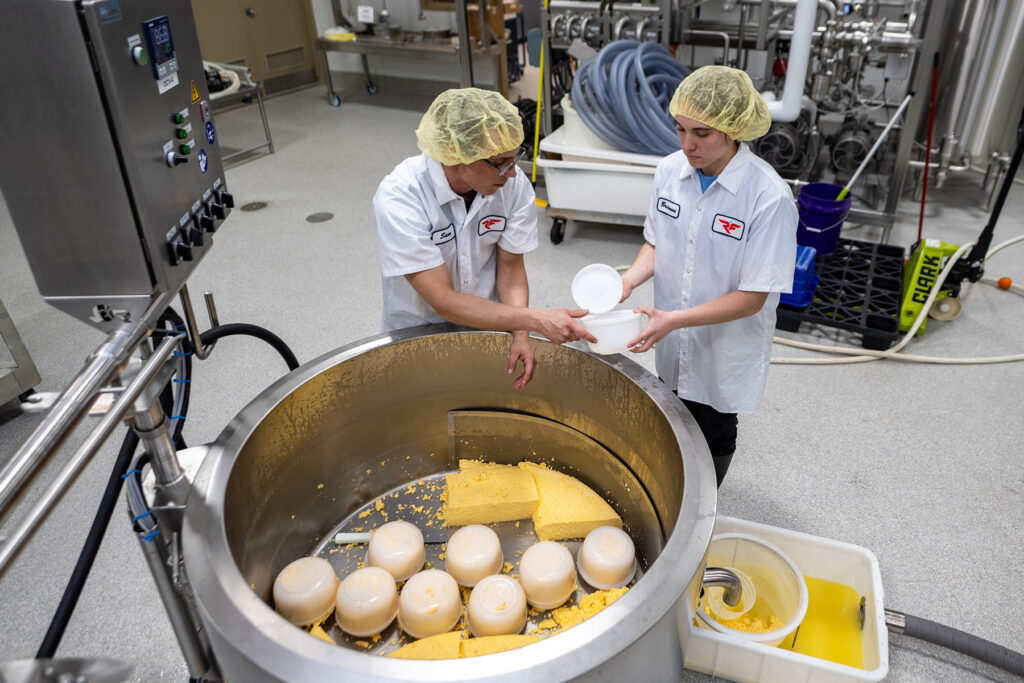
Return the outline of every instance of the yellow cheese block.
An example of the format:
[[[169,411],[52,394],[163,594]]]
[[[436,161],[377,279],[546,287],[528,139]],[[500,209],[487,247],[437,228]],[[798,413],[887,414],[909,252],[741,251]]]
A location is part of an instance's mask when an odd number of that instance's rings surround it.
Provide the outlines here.
[[[471,461],[460,461],[460,472],[446,476],[447,500],[444,513],[446,526],[458,526],[516,520],[531,517],[538,504],[538,493],[532,475],[513,466]]]
[[[461,631],[453,631],[417,640],[407,644],[387,655],[387,657],[408,659],[427,660],[454,659],[460,656]]]
[[[532,515],[536,536],[543,541],[583,538],[592,530],[601,526],[622,527],[621,518],[597,493],[573,477],[529,462],[520,462],[519,467],[530,473],[535,482],[540,501]]]
[[[496,653],[519,648],[542,639],[538,636],[522,635],[496,635],[466,639],[461,642],[461,657],[472,657]]]

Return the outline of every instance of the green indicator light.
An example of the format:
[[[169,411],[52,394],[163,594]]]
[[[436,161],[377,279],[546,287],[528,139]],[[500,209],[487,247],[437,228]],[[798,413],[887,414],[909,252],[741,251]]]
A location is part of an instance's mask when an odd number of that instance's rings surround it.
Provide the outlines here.
[[[181,154],[186,155],[190,154],[191,150],[190,146],[186,144],[182,144],[181,146],[180,144],[179,150]]]
[[[184,129],[177,129],[175,133],[177,138],[180,139],[184,139],[188,136],[188,132]]]
[[[182,124],[184,121],[184,116],[180,113],[175,113],[171,115],[171,119],[172,123],[177,124]]]

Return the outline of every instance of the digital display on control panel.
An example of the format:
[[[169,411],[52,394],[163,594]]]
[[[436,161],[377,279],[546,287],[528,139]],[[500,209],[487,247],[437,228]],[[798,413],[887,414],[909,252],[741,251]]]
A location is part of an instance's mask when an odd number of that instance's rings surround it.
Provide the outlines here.
[[[178,67],[171,33],[167,16],[162,16],[147,21],[142,25],[146,38],[148,50],[150,54],[154,72],[154,77],[159,80],[177,71]]]

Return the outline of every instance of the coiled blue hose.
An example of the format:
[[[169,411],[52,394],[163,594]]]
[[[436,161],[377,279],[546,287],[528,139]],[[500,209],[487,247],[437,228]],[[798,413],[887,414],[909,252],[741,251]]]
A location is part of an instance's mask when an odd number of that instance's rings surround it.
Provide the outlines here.
[[[572,89],[572,105],[587,126],[606,143],[623,151],[665,156],[679,150],[680,146],[675,130],[675,122],[668,112],[668,105],[678,85],[691,71],[681,64],[660,44],[621,39],[608,44],[593,58],[582,63],[576,73]]]

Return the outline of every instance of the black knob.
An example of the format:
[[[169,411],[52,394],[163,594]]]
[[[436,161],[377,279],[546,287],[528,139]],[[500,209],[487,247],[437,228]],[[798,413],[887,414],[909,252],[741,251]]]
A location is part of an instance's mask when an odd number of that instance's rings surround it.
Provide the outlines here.
[[[226,217],[226,213],[223,205],[219,204],[215,202],[211,202],[208,206],[209,211],[213,216],[215,218],[219,220],[224,220]]]
[[[185,231],[185,241],[186,243],[196,247],[200,247],[204,246],[203,233],[195,224],[189,226]]]
[[[199,226],[201,230],[208,232],[214,232],[217,227],[213,217],[205,213],[197,216]]]
[[[168,243],[168,248],[170,260],[173,265],[177,265],[183,261],[193,261],[193,255],[192,248],[176,238],[174,241]]]
[[[235,204],[234,205],[233,195],[225,191],[219,191],[217,195],[219,203],[228,208],[234,208]]]

